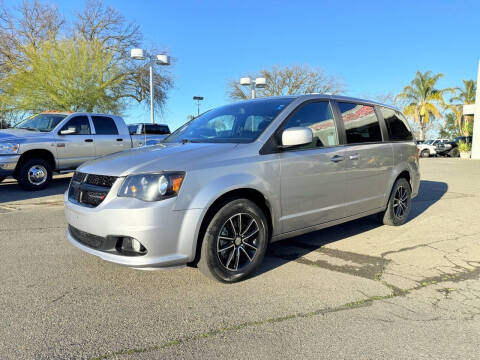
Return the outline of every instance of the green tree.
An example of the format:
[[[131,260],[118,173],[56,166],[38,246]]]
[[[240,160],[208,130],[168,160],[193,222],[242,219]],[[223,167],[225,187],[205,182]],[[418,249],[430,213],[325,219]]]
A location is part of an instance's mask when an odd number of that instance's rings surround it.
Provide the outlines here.
[[[344,88],[344,84],[339,78],[327,74],[323,69],[311,68],[307,66],[292,65],[292,66],[281,67],[275,66],[270,69],[263,69],[254,74],[249,75],[251,78],[262,77],[266,78],[266,86],[262,89],[257,89],[256,94],[257,97],[275,96],[313,93],[320,93],[337,94],[343,92]],[[234,100],[250,99],[250,89],[239,84],[238,80],[230,80],[227,85],[227,92],[229,97]]]
[[[121,70],[113,61],[113,54],[108,52],[102,44],[96,41],[75,40],[65,40],[57,42],[46,41],[36,49],[32,47],[25,49],[26,61],[20,66],[11,67],[11,75],[7,77],[0,83],[4,93],[3,98],[4,104],[11,110],[28,110],[32,112],[38,112],[48,109],[69,111],[108,112],[119,112],[122,104],[121,99],[128,95],[124,94],[122,90],[124,76]]]
[[[466,136],[472,135],[473,123],[473,116],[469,115],[463,116],[463,104],[475,104],[476,86],[476,81],[472,80],[463,80],[463,88],[458,87],[454,88],[454,96],[450,100],[451,104],[447,108],[454,113],[456,120],[456,124],[459,130],[461,130],[462,134]]]
[[[419,129],[419,135],[421,140],[425,140],[425,134],[426,126],[432,118],[432,120],[442,117],[440,109],[445,106],[444,97],[445,93],[452,91],[452,89],[436,89],[438,80],[443,77],[443,74],[434,74],[430,71],[423,72],[417,71],[415,78],[411,81],[410,85],[404,87],[401,93],[395,96],[395,102],[403,104],[403,111],[405,115],[413,118]]]
[[[442,138],[454,139],[458,136],[462,135],[461,131],[460,130],[457,126],[456,117],[454,113],[450,112],[445,115],[445,121],[443,125],[440,129],[439,132],[439,136]]]

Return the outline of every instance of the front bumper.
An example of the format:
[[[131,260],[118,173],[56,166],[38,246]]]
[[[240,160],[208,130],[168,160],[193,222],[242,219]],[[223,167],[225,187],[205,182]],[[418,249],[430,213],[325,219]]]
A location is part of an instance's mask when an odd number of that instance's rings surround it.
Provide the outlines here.
[[[0,176],[10,176],[14,174],[19,158],[20,160],[20,155],[0,155]]]
[[[174,206],[176,198],[155,202],[145,202],[131,198],[120,198],[113,195],[117,193],[119,184],[113,186],[110,192],[102,203],[98,207],[92,208],[74,204],[68,200],[68,191],[65,195],[65,215],[69,225],[96,238],[123,237],[130,237],[139,241],[148,250],[145,255],[130,256],[115,252],[98,250],[75,238],[74,234],[68,229],[66,235],[68,240],[79,249],[113,263],[136,268],[146,269],[181,266],[193,260],[195,256],[196,242],[202,211],[201,209],[175,210]]]

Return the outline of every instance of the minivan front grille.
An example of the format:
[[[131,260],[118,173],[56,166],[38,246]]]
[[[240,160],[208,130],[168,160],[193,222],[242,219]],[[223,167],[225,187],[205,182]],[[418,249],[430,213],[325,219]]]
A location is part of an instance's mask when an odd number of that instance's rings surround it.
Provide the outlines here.
[[[102,203],[106,196],[107,196],[117,177],[92,174],[88,174],[80,172],[75,172],[70,183],[69,194],[69,200],[72,202],[89,207],[95,207]]]

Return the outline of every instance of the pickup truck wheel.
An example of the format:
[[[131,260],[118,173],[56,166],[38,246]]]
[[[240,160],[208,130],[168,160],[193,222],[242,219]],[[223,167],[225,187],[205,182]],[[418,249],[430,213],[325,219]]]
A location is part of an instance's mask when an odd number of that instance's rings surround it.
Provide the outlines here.
[[[46,160],[42,159],[29,159],[22,164],[19,171],[18,178],[18,182],[21,187],[27,190],[38,190],[46,188],[50,184],[52,177],[53,172],[51,166]]]
[[[262,261],[268,245],[268,229],[266,217],[261,209],[251,201],[246,199],[237,199],[226,204],[216,213],[208,225],[203,240],[198,268],[208,277],[214,280],[226,283],[231,283],[239,281],[245,278],[255,270]]]
[[[411,207],[411,190],[409,182],[404,178],[399,178],[394,185],[385,211],[377,214],[379,221],[385,225],[396,226],[404,224],[407,220]]]
[[[430,151],[427,149],[425,149],[421,151],[421,156],[422,158],[426,158],[430,157]]]

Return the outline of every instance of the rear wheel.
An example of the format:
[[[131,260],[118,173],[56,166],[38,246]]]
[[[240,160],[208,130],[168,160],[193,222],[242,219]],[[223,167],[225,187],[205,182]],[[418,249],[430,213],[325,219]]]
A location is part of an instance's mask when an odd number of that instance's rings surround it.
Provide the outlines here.
[[[245,278],[255,270],[262,261],[268,245],[268,230],[267,221],[263,212],[256,204],[247,199],[237,199],[228,203],[218,210],[208,225],[204,235],[198,267],[205,275],[211,279],[227,283],[237,282]]]
[[[385,225],[396,226],[404,224],[407,220],[411,207],[411,190],[409,182],[404,178],[398,178],[394,185],[385,211],[378,214],[377,213],[379,221]]]
[[[458,148],[454,148],[450,150],[449,155],[451,157],[458,157],[460,156],[460,152],[459,152]]]
[[[421,151],[421,156],[422,158],[426,158],[430,157],[430,151],[427,149],[425,149]]]
[[[38,190],[46,188],[50,184],[52,177],[53,173],[52,169],[50,165],[46,160],[42,159],[29,159],[24,162],[20,167],[17,179],[20,186],[27,190]]]

